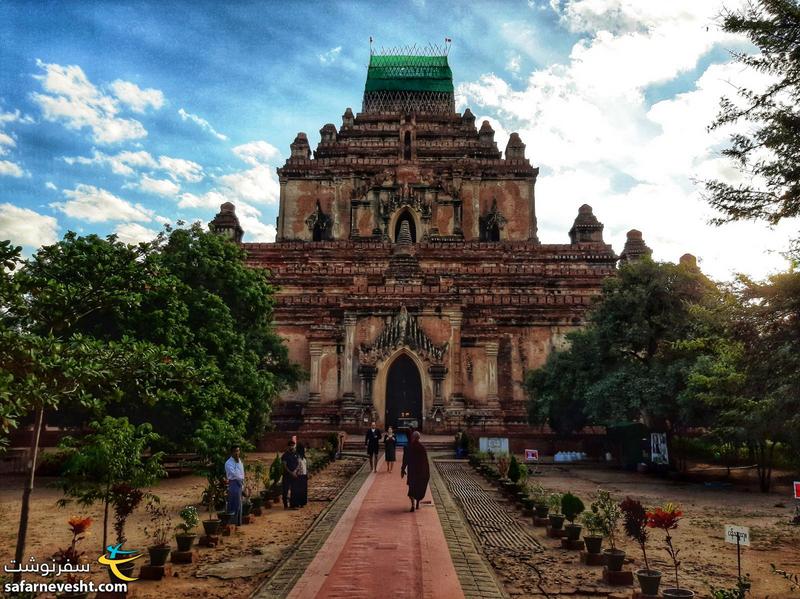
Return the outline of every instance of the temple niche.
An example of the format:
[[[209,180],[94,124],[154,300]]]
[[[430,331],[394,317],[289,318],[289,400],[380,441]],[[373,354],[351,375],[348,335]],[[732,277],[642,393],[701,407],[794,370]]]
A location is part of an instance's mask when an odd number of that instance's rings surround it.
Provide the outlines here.
[[[478,124],[472,111],[455,112],[452,75],[446,54],[415,55],[392,53],[371,55],[361,112],[345,109],[340,126],[325,124],[313,152],[306,133],[298,133],[280,170],[280,202],[275,243],[244,243],[251,266],[268,269],[278,289],[274,319],[292,358],[309,372],[308,380],[283,396],[273,410],[273,421],[280,430],[360,429],[373,418],[382,426],[415,423],[427,432],[445,432],[478,425],[482,430],[526,428],[524,373],[543,364],[550,351],[563,346],[566,333],[580,326],[604,279],[615,272],[617,256],[603,238],[603,227],[588,205],[581,206],[564,244],[542,244],[538,239],[535,189],[538,169],[531,164],[524,141],[514,132],[501,152],[489,121]],[[210,228],[241,242],[241,231],[232,205],[225,204]],[[649,252],[637,230],[631,232],[624,256],[632,260]]]

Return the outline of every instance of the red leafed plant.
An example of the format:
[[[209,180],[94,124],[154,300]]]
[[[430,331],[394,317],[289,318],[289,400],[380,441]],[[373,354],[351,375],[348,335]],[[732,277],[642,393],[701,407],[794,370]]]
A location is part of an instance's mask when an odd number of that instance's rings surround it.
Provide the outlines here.
[[[676,588],[680,588],[678,581],[678,569],[680,562],[678,559],[679,550],[674,548],[669,531],[677,528],[678,523],[683,515],[683,513],[676,504],[668,503],[661,507],[657,508],[651,512],[647,512],[647,526],[651,528],[658,528],[664,530],[665,534],[665,540],[667,547],[667,551],[671,558],[674,566],[676,579]]]
[[[69,547],[65,549],[60,549],[54,554],[52,558],[54,562],[62,566],[69,564],[73,566],[77,566],[85,552],[77,550],[77,544],[85,538],[85,534],[92,523],[91,517],[80,517],[74,516],[68,520],[68,525],[72,533],[72,539]],[[68,582],[74,582],[77,578],[72,574],[68,574],[67,577]]]
[[[638,543],[643,553],[646,570],[650,571],[649,565],[646,552],[646,544],[648,537],[648,514],[640,501],[627,497],[624,501],[620,503],[620,508],[623,512],[624,526],[627,536]]]

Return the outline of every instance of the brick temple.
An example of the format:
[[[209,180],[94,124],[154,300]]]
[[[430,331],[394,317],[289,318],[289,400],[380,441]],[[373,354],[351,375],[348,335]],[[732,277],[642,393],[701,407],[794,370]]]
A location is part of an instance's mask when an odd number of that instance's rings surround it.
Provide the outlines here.
[[[371,54],[361,113],[345,109],[340,126],[325,123],[313,153],[306,133],[297,133],[287,162],[279,169],[280,203],[275,243],[244,243],[250,266],[269,269],[278,288],[274,324],[288,346],[290,358],[308,370],[309,380],[283,396],[274,408],[273,421],[279,430],[361,429],[373,418],[380,426],[417,424],[426,432],[451,432],[468,426],[489,430],[525,430],[526,422],[525,372],[543,365],[549,352],[563,344],[566,333],[583,324],[587,309],[620,259],[603,239],[603,227],[588,205],[575,206],[577,215],[565,244],[541,244],[537,235],[535,186],[539,169],[531,164],[520,136],[513,132],[502,152],[487,121],[478,125],[472,111],[455,112],[452,75],[446,55],[397,54]],[[212,230],[241,242],[243,231],[229,202],[210,224]],[[621,259],[631,259],[649,251],[638,231],[631,231]]]

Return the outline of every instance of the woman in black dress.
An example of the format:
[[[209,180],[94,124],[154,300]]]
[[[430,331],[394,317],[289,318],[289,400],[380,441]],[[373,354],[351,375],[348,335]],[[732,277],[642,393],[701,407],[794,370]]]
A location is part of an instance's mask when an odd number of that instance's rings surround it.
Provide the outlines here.
[[[392,428],[390,425],[387,431],[384,435],[383,439],[385,448],[385,459],[387,466],[387,472],[391,473],[393,470],[393,466],[396,460],[396,439]]]

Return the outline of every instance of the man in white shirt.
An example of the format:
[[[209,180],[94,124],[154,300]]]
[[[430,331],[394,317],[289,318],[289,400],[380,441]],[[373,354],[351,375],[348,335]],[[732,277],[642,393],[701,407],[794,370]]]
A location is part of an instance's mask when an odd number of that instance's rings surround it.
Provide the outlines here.
[[[225,463],[225,470],[228,488],[227,511],[235,514],[230,523],[240,526],[242,523],[242,494],[244,483],[244,466],[243,462],[240,458],[240,446],[233,446],[231,449],[231,455]]]

